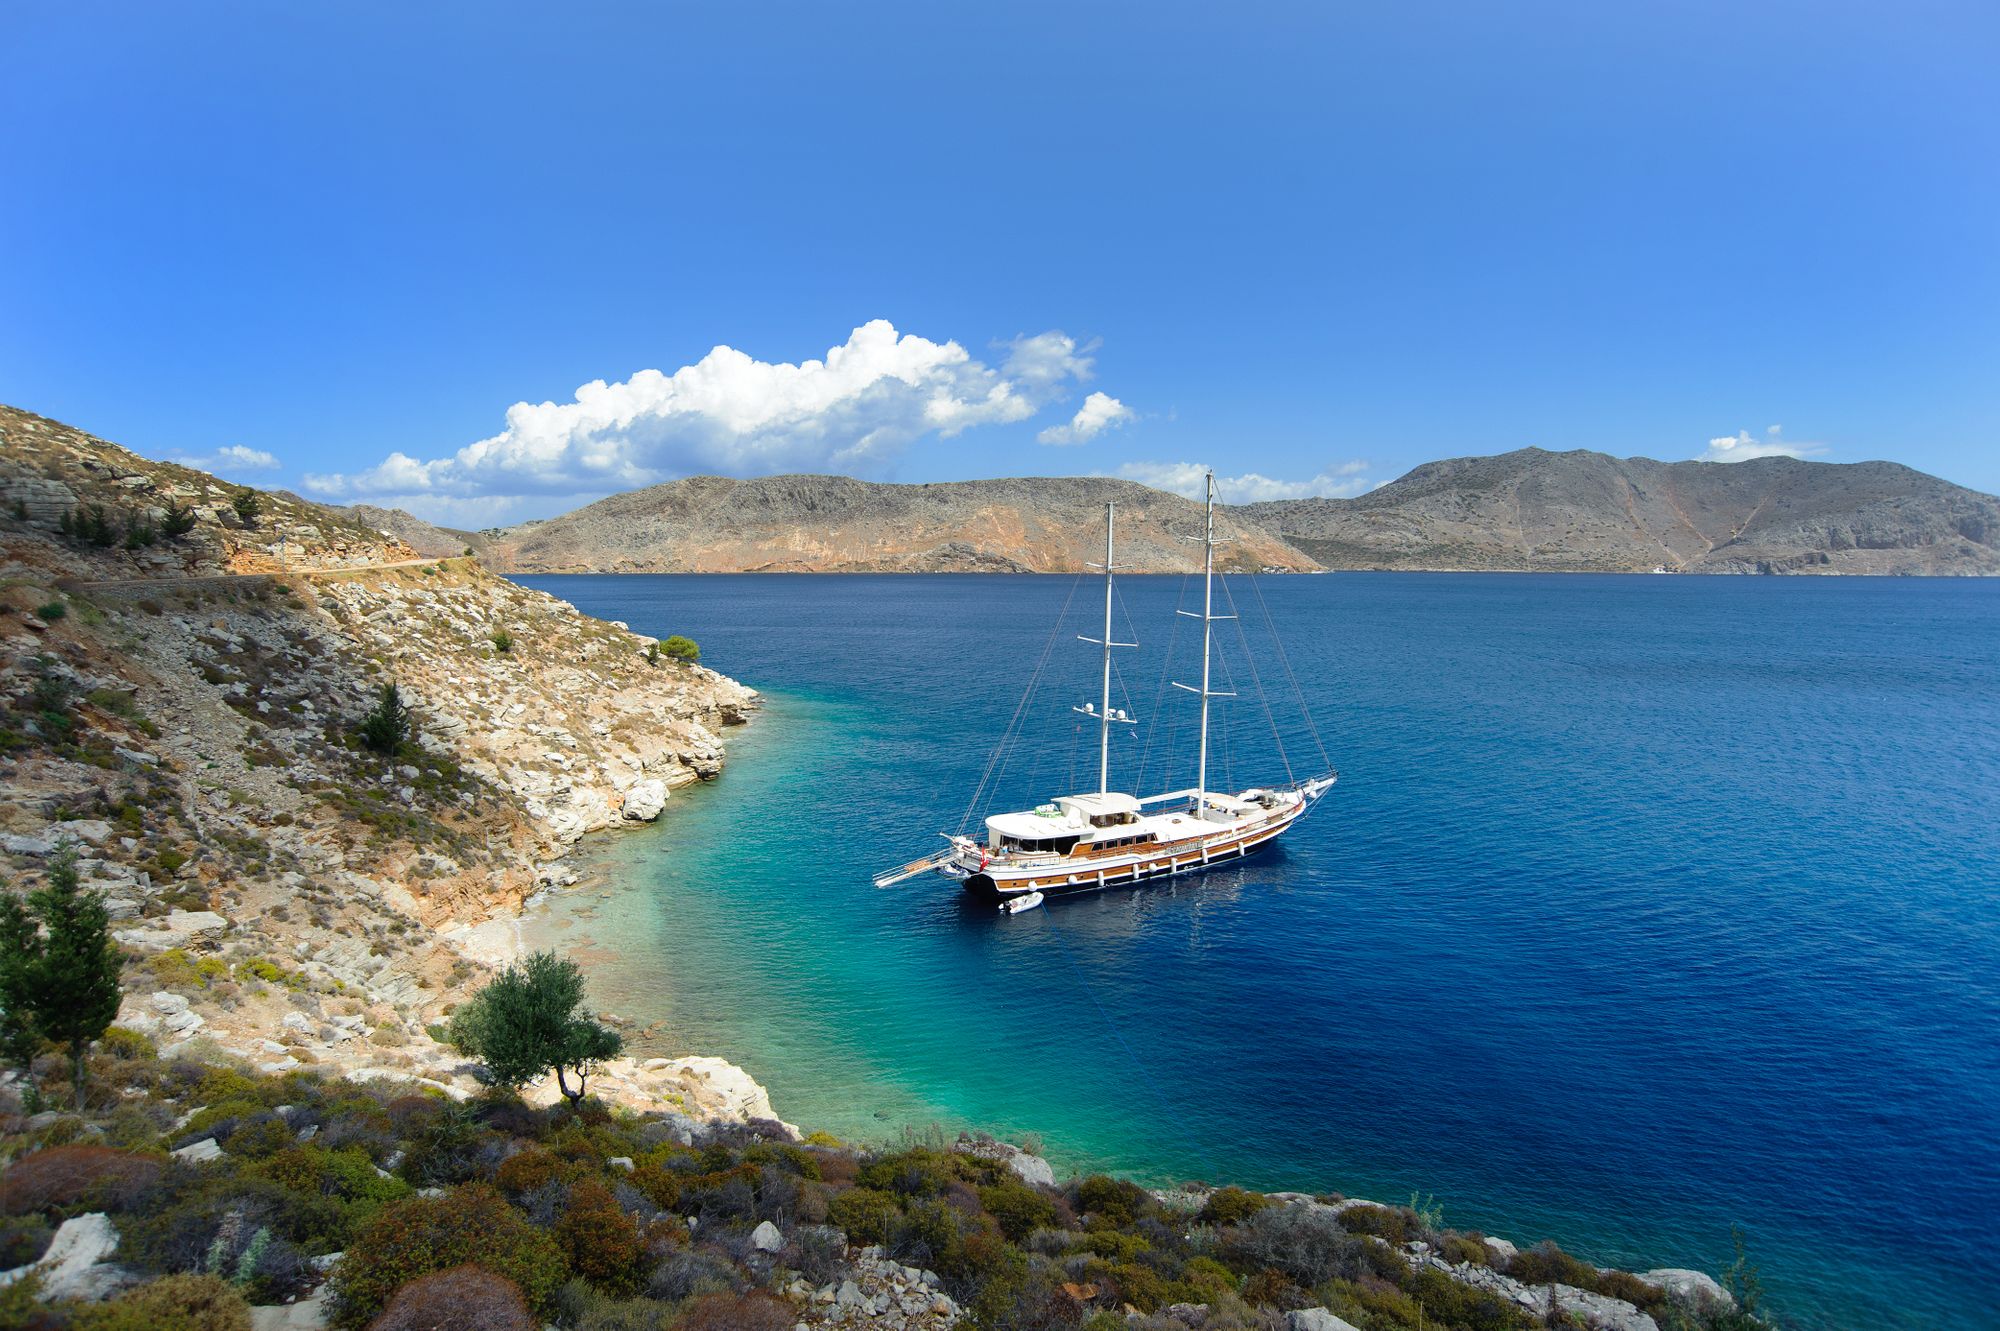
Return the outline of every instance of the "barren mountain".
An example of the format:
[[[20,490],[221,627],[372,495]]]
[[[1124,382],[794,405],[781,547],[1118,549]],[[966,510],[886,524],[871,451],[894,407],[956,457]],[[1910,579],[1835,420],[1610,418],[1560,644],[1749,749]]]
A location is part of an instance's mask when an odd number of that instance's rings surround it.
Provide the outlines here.
[[[725,571],[1072,572],[1102,555],[1104,502],[1118,502],[1119,563],[1135,571],[1176,572],[1198,569],[1201,510],[1193,501],[1126,481],[1083,477],[1006,479],[915,485],[878,484],[831,476],[783,476],[747,480],[697,476],[608,498],[557,518],[496,535],[491,555],[501,569],[520,572],[721,572]],[[1227,568],[1313,569],[1314,563],[1284,542],[1236,517],[1221,516],[1217,534],[1232,539],[1218,554]]]
[[[1775,457],[1730,464],[1619,459],[1587,450],[1555,453],[1532,449],[1425,464],[1379,490],[1355,499],[1311,499],[1250,504],[1234,510],[1332,568],[1602,571],[1668,570],[1718,573],[2000,574],[2000,500],[1893,463],[1830,464]]]
[[[483,552],[489,539],[481,533],[433,525],[401,509],[385,509],[370,505],[358,504],[335,510],[363,526],[399,540],[420,555],[435,558]]]

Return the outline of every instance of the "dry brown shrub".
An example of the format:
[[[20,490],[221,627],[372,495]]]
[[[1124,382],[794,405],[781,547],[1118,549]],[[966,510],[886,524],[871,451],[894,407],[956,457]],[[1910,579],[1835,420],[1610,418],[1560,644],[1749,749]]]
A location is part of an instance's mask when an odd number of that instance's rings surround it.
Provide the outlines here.
[[[687,1304],[677,1325],[677,1331],[791,1331],[797,1320],[797,1314],[791,1306],[765,1293],[754,1291],[746,1294],[715,1293],[701,1296]]]
[[[107,1147],[75,1144],[47,1148],[16,1159],[0,1177],[0,1211],[15,1215],[57,1207],[70,1206],[87,1199],[116,1210],[151,1183],[164,1167],[160,1160]]]
[[[402,1287],[377,1319],[370,1324],[369,1331],[536,1331],[537,1326],[519,1289],[509,1281],[481,1267],[469,1264],[426,1275]]]

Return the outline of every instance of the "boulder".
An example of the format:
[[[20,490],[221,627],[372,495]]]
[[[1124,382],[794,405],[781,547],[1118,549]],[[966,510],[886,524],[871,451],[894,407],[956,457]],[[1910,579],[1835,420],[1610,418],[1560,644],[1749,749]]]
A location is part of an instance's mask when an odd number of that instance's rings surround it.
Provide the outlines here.
[[[155,927],[121,930],[115,935],[118,941],[135,946],[163,949],[186,947],[215,938],[227,929],[228,921],[221,915],[208,911],[172,911]]]
[[[668,788],[664,780],[657,778],[646,778],[634,783],[624,794],[623,817],[630,821],[654,821],[662,813],[668,797]]]
[[[1054,1170],[1046,1159],[1003,1142],[987,1140],[963,1139],[956,1148],[963,1153],[1003,1163],[1024,1182],[1032,1186],[1053,1187],[1055,1183]]]
[[[113,828],[109,822],[101,820],[75,820],[57,824],[52,830],[54,839],[58,842],[69,837],[95,845],[102,845],[111,837]]]
[[[294,1304],[252,1307],[251,1314],[253,1331],[322,1331],[331,1325],[331,1308],[332,1289],[330,1285],[323,1285],[311,1295]]]
[[[1286,1316],[1286,1331],[1359,1331],[1352,1324],[1337,1316],[1327,1309],[1318,1307],[1288,1312]]]
[[[1698,1311],[1711,1307],[1732,1308],[1736,1305],[1733,1296],[1709,1275],[1696,1270],[1677,1268],[1663,1268],[1640,1273],[1639,1278],[1664,1290],[1670,1298]]]
[[[55,847],[50,839],[19,835],[7,835],[0,838],[0,848],[10,854],[34,857],[44,857],[52,853]]]
[[[220,1159],[224,1154],[215,1139],[211,1137],[201,1139],[170,1152],[174,1158],[187,1163],[201,1163]]]
[[[764,1252],[779,1252],[784,1246],[785,1241],[781,1232],[771,1221],[765,1220],[760,1222],[751,1233],[749,1242],[754,1249]]]
[[[40,1277],[39,1297],[51,1301],[69,1299],[100,1300],[139,1282],[141,1276],[106,1262],[118,1247],[118,1233],[106,1213],[90,1213],[67,1219],[57,1231],[46,1253],[38,1263],[0,1273],[0,1285],[12,1284],[32,1271]]]

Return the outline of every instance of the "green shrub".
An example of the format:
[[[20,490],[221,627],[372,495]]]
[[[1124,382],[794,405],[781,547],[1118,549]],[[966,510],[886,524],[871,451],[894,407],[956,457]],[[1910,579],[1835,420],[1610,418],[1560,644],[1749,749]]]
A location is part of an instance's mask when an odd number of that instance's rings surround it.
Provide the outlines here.
[[[1531,1248],[1518,1252],[1507,1262],[1506,1273],[1525,1284],[1540,1285],[1559,1283],[1587,1289],[1592,1288],[1598,1276],[1596,1268],[1569,1255],[1553,1242],[1546,1241]]]
[[[906,1197],[925,1198],[941,1195],[958,1177],[958,1170],[964,1158],[954,1153],[927,1147],[919,1147],[910,1150],[884,1155],[863,1166],[858,1173],[859,1182],[865,1187],[894,1192]]]
[[[1398,1246],[1420,1238],[1422,1231],[1415,1215],[1403,1209],[1367,1204],[1347,1207],[1340,1213],[1339,1222],[1341,1227],[1351,1234],[1375,1236]]]
[[[891,1228],[900,1217],[900,1205],[893,1194],[864,1186],[858,1186],[836,1194],[828,1205],[828,1221],[847,1233],[850,1241],[857,1245],[881,1244],[888,1241]]]
[[[64,602],[57,600],[43,605],[36,612],[39,618],[47,622],[53,623],[61,620],[67,615],[68,607]]]
[[[1476,1235],[1454,1234],[1445,1235],[1440,1248],[1440,1254],[1445,1261],[1453,1264],[1470,1263],[1478,1265],[1490,1265],[1492,1253]]]
[[[157,1046],[149,1036],[125,1028],[113,1026],[107,1029],[98,1042],[98,1051],[116,1059],[133,1060],[149,1060],[157,1058]]]
[[[511,634],[504,628],[495,631],[491,636],[491,642],[496,652],[502,654],[510,654],[514,645],[514,640]]]
[[[230,1284],[213,1274],[175,1274],[145,1284],[96,1309],[88,1310],[75,1326],[77,1331],[252,1331],[252,1318],[248,1304]]]
[[[0,1219],[0,1270],[7,1270],[33,1263],[41,1258],[52,1240],[54,1231],[49,1222],[39,1215],[29,1214]]]
[[[1211,1192],[1197,1218],[1198,1223],[1221,1226],[1238,1224],[1272,1204],[1265,1196],[1234,1186],[1227,1186]]]
[[[1077,1189],[1077,1205],[1086,1215],[1120,1226],[1130,1224],[1150,1207],[1152,1200],[1145,1190],[1132,1182],[1103,1175],[1093,1175],[1082,1180]]]
[[[660,645],[661,652],[676,660],[684,662],[693,662],[699,659],[700,653],[699,646],[692,640],[682,635],[675,634],[668,637]]]
[[[977,1190],[981,1204],[999,1225],[1002,1231],[1010,1240],[1021,1242],[1037,1229],[1054,1226],[1058,1218],[1057,1209],[1051,1200],[1019,1180],[1011,1178]]]
[[[434,1198],[412,1198],[386,1205],[350,1244],[334,1278],[337,1303],[336,1325],[351,1328],[363,1326],[383,1309],[395,1291],[414,1279],[471,1262],[503,1277],[520,1289],[532,1308],[539,1310],[566,1276],[564,1256],[552,1237],[532,1226],[492,1188],[475,1183]]]

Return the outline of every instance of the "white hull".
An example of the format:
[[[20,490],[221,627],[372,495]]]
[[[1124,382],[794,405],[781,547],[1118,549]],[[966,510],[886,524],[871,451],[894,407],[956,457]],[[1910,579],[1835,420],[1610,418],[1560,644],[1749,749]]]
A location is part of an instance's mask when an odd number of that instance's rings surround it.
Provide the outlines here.
[[[1334,782],[1329,776],[1269,794],[1275,806],[1219,819],[1212,808],[1207,819],[1197,819],[1189,809],[1181,808],[1147,816],[1117,831],[1158,838],[1155,842],[1125,850],[1102,851],[1083,841],[1066,854],[995,852],[965,838],[955,842],[953,853],[936,866],[938,872],[960,880],[967,892],[984,899],[1004,901],[1029,894],[1065,895],[1131,885],[1233,862],[1258,851],[1282,835]]]

